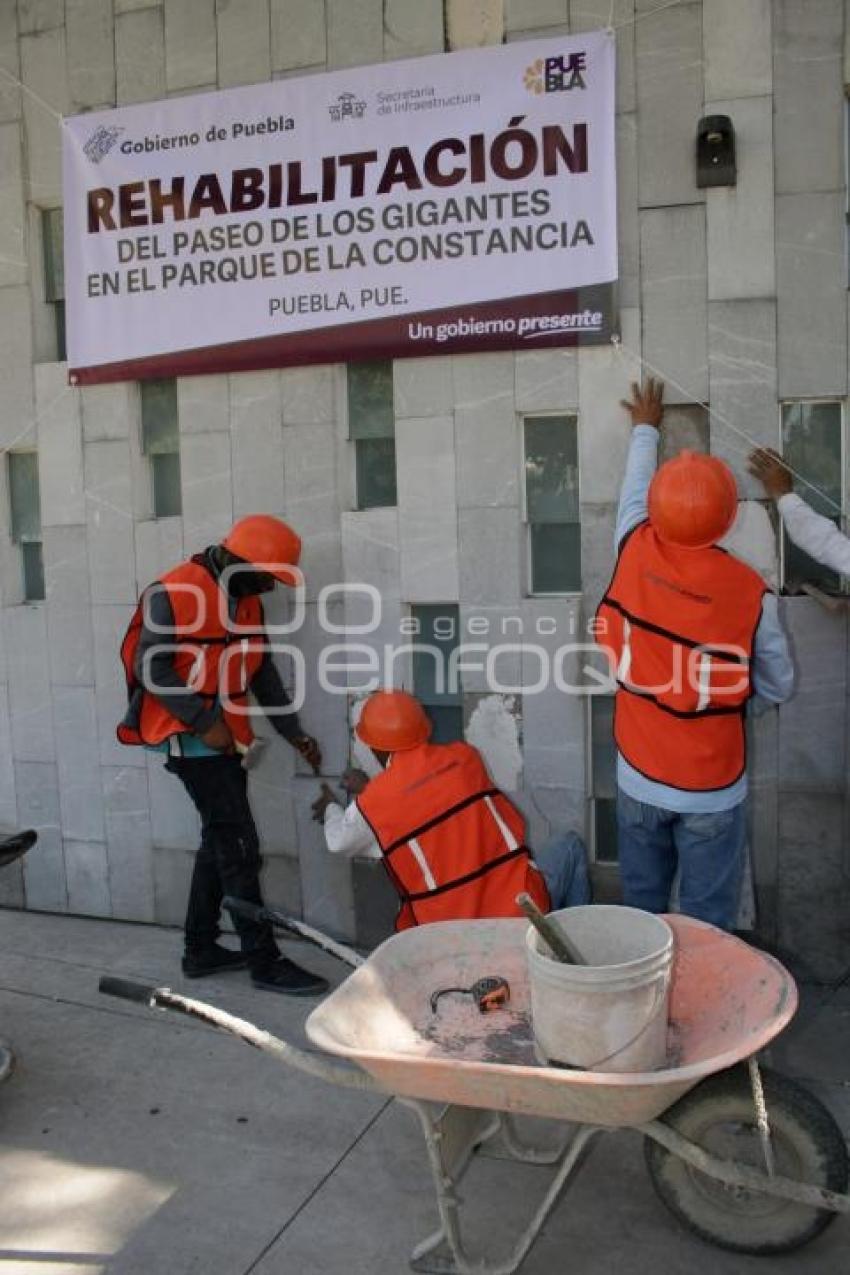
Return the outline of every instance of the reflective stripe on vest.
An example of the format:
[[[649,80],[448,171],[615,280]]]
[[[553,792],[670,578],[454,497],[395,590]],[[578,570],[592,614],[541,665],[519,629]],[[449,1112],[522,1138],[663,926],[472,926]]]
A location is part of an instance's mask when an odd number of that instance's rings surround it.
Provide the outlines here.
[[[213,705],[222,700],[222,714],[237,741],[248,746],[254,738],[248,714],[240,710],[246,702],[250,684],[264,657],[266,645],[261,601],[256,596],[238,600],[233,621],[234,633],[227,629],[221,615],[227,611],[220,584],[199,557],[180,565],[152,585],[166,590],[174,619],[173,628],[162,635],[162,648],[172,655],[174,668],[193,694]],[[145,615],[146,588],[125,635],[121,649],[129,700],[127,714],[116,730],[121,743],[133,745],[158,745],[172,736],[190,731],[148,687],[150,682],[143,667],[141,682],[136,673],[136,658]],[[145,652],[146,670],[158,649],[154,647]]]
[[[521,813],[493,785],[478,752],[465,743],[425,746],[395,755],[389,768],[370,783],[356,801],[382,851],[386,868],[403,902],[395,928],[449,919],[522,915],[514,902],[517,894],[526,889],[545,910],[550,905],[541,874],[534,867],[524,841],[525,825]]]
[[[750,662],[766,584],[753,569],[719,549],[685,550],[661,543],[648,523],[641,524],[623,543],[613,579],[596,615],[595,638],[606,650],[618,685],[614,724],[618,749],[632,767],[653,781],[684,790],[710,791],[727,787],[740,779],[746,765],[743,713],[752,690]]]

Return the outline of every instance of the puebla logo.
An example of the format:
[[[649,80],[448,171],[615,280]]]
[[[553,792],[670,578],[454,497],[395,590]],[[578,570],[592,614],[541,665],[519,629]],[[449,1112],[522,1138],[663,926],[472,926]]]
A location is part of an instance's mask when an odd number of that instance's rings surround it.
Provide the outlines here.
[[[576,88],[586,89],[586,53],[583,51],[570,54],[566,57],[559,55],[536,59],[524,72],[524,85],[528,91],[538,94],[569,91]]]

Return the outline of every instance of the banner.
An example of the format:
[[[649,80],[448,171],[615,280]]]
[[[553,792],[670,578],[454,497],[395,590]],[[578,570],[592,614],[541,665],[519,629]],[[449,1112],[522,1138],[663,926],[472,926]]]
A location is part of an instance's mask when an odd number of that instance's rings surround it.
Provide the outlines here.
[[[594,32],[415,59],[132,106],[66,119],[63,130],[66,313],[70,377],[74,384],[344,360],[568,345],[610,339],[614,325],[614,286],[617,274],[614,114],[615,44],[612,33]]]

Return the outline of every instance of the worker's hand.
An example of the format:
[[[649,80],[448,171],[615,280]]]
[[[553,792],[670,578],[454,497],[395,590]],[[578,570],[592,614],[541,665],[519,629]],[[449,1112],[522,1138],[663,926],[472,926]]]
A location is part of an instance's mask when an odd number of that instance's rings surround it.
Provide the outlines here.
[[[339,804],[335,794],[327,783],[322,783],[321,788],[320,795],[312,805],[313,819],[318,822],[324,822],[325,813],[330,805]]]
[[[340,780],[340,784],[344,791],[352,798],[358,796],[366,787],[370,781],[369,776],[361,769],[353,767],[349,767],[343,773]]]
[[[663,418],[663,398],[664,386],[662,381],[649,377],[640,387],[635,381],[631,386],[632,400],[621,400],[621,404],[631,416],[633,425],[644,424],[659,428]]]
[[[226,754],[231,754],[235,752],[234,738],[229,727],[223,718],[219,718],[209,729],[199,737],[206,746]]]
[[[774,500],[793,491],[793,477],[776,450],[765,448],[756,449],[750,456],[748,463],[749,472],[762,482],[768,495]]]
[[[305,734],[291,741],[293,747],[317,775],[321,767],[322,757],[321,750],[316,740],[312,737]]]

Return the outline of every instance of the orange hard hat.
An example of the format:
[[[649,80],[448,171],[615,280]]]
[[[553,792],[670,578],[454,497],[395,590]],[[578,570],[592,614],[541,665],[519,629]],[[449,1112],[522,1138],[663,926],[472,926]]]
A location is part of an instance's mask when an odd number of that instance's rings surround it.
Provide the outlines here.
[[[284,584],[295,585],[299,582],[299,575],[287,568],[297,566],[301,552],[301,539],[291,527],[281,520],[270,515],[249,515],[236,522],[222,543],[224,548],[259,571],[268,573]]]
[[[431,735],[432,726],[421,703],[412,695],[404,691],[379,691],[371,695],[364,705],[356,729],[357,736],[372,749],[389,753],[408,750],[425,743]]]
[[[685,450],[659,468],[649,488],[648,507],[650,522],[661,540],[686,548],[707,548],[720,540],[732,526],[737,513],[737,484],[731,469],[720,458]]]

